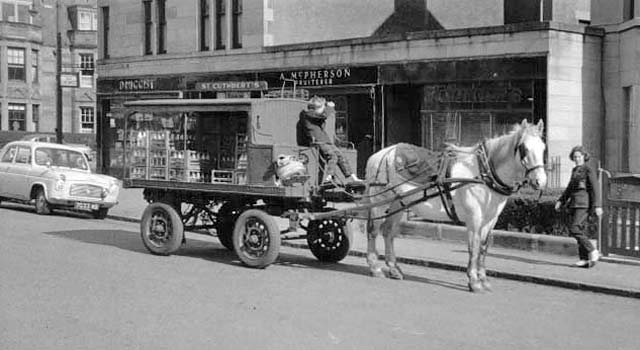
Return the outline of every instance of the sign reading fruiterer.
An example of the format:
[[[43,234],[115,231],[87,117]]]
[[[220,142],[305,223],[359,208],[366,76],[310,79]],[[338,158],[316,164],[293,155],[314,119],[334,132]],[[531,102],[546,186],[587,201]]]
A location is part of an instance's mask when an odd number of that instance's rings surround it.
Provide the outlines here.
[[[75,88],[79,87],[79,83],[78,74],[76,73],[61,73],[60,76],[60,86],[63,87],[70,87]]]
[[[377,67],[353,67],[345,66],[343,67],[322,67],[309,69],[305,69],[275,72],[259,73],[259,78],[266,80],[271,86],[280,86],[286,82],[295,82],[297,86],[305,87],[345,85],[376,84],[377,80]]]

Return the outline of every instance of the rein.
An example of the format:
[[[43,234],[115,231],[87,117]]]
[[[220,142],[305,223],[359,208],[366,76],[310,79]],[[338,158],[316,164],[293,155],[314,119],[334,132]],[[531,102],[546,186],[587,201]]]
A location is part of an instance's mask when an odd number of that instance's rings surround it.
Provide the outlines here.
[[[520,152],[521,164],[525,170],[524,181],[517,182],[512,186],[508,185],[498,176],[492,161],[487,154],[486,145],[486,141],[483,141],[478,147],[476,151],[477,152],[478,162],[480,166],[480,176],[488,187],[502,195],[509,196],[519,191],[528,181],[527,176],[532,172],[545,166],[540,164],[533,167],[529,168],[524,164],[524,151],[520,144],[520,146],[516,147],[516,152]]]

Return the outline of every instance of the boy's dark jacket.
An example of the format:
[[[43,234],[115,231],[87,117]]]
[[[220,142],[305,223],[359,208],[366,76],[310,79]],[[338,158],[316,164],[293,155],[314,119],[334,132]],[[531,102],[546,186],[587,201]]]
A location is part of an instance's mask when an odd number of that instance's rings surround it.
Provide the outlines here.
[[[321,114],[311,110],[304,110],[300,112],[299,119],[296,128],[298,145],[305,146],[310,146],[314,143],[333,143],[323,128],[327,118],[332,111],[331,107],[326,107],[324,112]]]
[[[585,164],[579,166],[575,166],[572,171],[571,179],[565,190],[559,199],[562,204],[568,204],[567,207],[572,208],[586,208],[593,209],[596,207],[600,206],[601,196],[601,190],[594,170]]]

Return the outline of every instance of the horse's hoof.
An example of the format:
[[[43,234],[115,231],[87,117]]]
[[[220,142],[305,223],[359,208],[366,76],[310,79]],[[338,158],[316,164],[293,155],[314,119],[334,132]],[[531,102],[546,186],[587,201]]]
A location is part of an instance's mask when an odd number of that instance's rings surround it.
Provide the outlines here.
[[[393,267],[389,269],[389,276],[391,279],[402,280],[404,279],[403,273],[401,272],[399,268],[395,267]]]
[[[385,276],[385,275],[381,268],[377,267],[379,268],[374,268],[370,270],[370,274],[372,277],[379,278],[384,278]]]
[[[488,292],[492,292],[493,291],[491,283],[487,280],[483,280],[481,283],[482,286],[484,290]]]
[[[479,282],[470,282],[468,283],[469,291],[475,293],[482,293],[486,290],[483,289],[482,283],[478,281]]]

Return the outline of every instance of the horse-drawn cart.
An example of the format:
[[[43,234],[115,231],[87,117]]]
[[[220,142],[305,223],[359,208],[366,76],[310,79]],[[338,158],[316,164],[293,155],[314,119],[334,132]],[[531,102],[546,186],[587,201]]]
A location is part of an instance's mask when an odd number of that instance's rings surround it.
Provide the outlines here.
[[[342,260],[348,253],[352,238],[344,217],[325,216],[318,220],[314,216],[333,210],[326,204],[330,194],[349,195],[343,186],[329,188],[321,185],[322,165],[317,148],[296,145],[296,126],[299,112],[306,107],[306,101],[280,98],[258,99],[143,100],[126,103],[124,186],[132,188],[144,188],[144,196],[149,203],[141,218],[141,234],[145,247],[153,254],[170,255],[185,242],[184,230],[215,233],[223,246],[236,252],[240,260],[248,266],[261,268],[275,262],[282,239],[306,239],[310,250],[319,260],[335,262]],[[342,149],[343,154],[355,165],[356,153],[353,149]],[[328,119],[326,129],[329,135],[334,135],[334,121]]]

